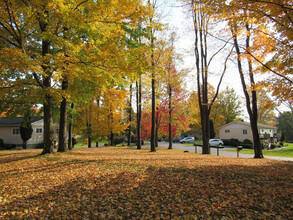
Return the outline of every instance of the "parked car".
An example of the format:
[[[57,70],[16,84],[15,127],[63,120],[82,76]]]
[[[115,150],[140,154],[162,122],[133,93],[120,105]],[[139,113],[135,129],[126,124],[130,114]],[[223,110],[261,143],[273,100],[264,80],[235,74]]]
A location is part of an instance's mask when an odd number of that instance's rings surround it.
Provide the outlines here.
[[[177,143],[181,141],[179,140],[183,140],[182,139],[179,135],[179,137],[175,137],[173,140],[173,143]]]
[[[224,144],[222,140],[220,139],[210,139],[209,142],[210,146],[214,146],[218,147],[219,146],[223,146]]]
[[[182,143],[194,143],[195,142],[194,137],[186,137],[184,138],[178,142]]]

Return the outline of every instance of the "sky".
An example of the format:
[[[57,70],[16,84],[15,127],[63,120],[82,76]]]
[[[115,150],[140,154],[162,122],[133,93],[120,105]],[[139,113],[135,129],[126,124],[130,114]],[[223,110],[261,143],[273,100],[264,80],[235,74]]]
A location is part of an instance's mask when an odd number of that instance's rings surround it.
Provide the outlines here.
[[[175,44],[176,52],[180,54],[183,58],[183,63],[179,62],[176,65],[177,69],[185,68],[189,68],[191,70],[189,75],[186,80],[188,91],[196,90],[195,67],[194,44],[194,38],[193,23],[191,14],[188,10],[188,6],[182,6],[182,0],[158,0],[159,10],[162,15],[162,20],[164,23],[168,23],[171,32],[175,31],[177,36]],[[246,104],[243,92],[243,90],[237,66],[235,61],[229,61],[227,66],[227,70],[223,79],[220,89],[220,91],[226,89],[226,87],[233,88],[236,92],[239,97],[242,104],[242,108],[243,116],[244,120],[248,121],[248,116],[246,108]],[[222,72],[223,67],[223,63],[225,59],[225,55],[221,55],[216,57],[213,61],[209,70],[210,71],[209,78],[209,83],[216,88],[218,84],[220,76]],[[223,43],[217,40],[212,42],[211,47],[216,48],[220,48]],[[255,74],[256,83],[264,78],[263,77]],[[281,111],[288,111],[288,108],[281,106],[277,108]],[[276,110],[276,115],[280,114]]]
[[[193,23],[191,15],[186,6],[182,6],[179,0],[162,0],[163,3],[159,4],[162,15],[162,21],[169,24],[170,32],[175,31],[176,33],[176,43],[175,41],[176,52],[180,54],[183,58],[183,63],[177,63],[176,66],[179,69],[184,68],[188,68],[191,70],[189,75],[186,80],[188,91],[196,90],[195,67],[194,44],[194,40]],[[235,63],[229,61],[228,67],[221,85],[220,90],[224,90],[228,87],[234,89],[241,100],[243,108],[243,116],[245,120],[248,120],[248,117],[246,113],[245,104],[241,83]],[[209,83],[212,84],[216,89],[223,67],[223,63],[226,58],[220,55],[214,59],[210,68]],[[214,41],[211,45],[215,48],[221,48],[222,42],[218,41]]]
[[[178,63],[176,68],[191,68],[191,72],[190,76],[188,80],[188,88],[195,89],[195,73],[194,66],[195,68],[194,47],[194,35],[191,16],[186,6],[182,6],[179,0],[162,0],[166,2],[162,5],[163,21],[169,24],[171,32],[175,30],[177,38],[175,43],[176,51],[183,56],[183,63]],[[235,64],[230,62],[226,77],[224,77],[224,81],[221,87],[224,90],[227,86],[232,87],[238,91],[241,84],[238,74]],[[224,59],[219,56],[212,64],[210,70],[210,82],[214,87],[218,84],[219,76],[222,71],[221,65]],[[219,41],[215,41],[211,43],[214,48],[218,48],[223,44]],[[242,96],[242,90],[241,93]]]

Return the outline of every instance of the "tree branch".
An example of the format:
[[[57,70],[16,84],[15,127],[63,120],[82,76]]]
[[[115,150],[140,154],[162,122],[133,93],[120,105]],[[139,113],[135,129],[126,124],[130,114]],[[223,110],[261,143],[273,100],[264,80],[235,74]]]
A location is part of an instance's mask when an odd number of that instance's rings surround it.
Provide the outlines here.
[[[217,87],[216,93],[213,99],[210,104],[209,109],[209,113],[211,110],[211,108],[217,97],[219,93],[220,86],[222,82],[223,78],[227,68],[227,63],[234,49],[234,46],[233,46],[230,51],[230,52],[226,58],[225,60],[223,72],[222,73],[218,84]]]
[[[246,48],[242,46],[238,45],[240,49],[241,48],[242,49],[254,59],[264,67],[276,75],[277,75],[282,78],[288,81],[292,84],[293,84],[293,80],[292,80],[284,75],[275,71],[266,65],[254,56],[253,54],[246,50]],[[212,36],[214,35],[208,34],[212,37],[221,41],[226,42],[225,40],[220,38],[221,37]],[[233,43],[229,43],[232,44],[233,46]]]

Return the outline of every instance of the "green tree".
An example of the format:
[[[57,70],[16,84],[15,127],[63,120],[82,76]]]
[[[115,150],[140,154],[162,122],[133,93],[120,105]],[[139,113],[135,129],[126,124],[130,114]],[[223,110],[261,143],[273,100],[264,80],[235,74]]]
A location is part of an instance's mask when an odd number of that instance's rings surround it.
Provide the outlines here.
[[[27,112],[24,116],[22,120],[22,122],[20,128],[20,134],[23,141],[23,149],[26,149],[27,147],[27,142],[32,136],[33,131],[31,121],[32,123],[32,119],[30,111],[27,111]]]
[[[217,100],[215,103],[213,108],[211,112],[211,117],[216,127],[229,123],[236,120],[241,114],[241,100],[240,102],[239,97],[236,93],[234,89],[229,89],[227,86],[224,91],[220,92]]]
[[[289,112],[283,112],[285,113],[281,113],[278,118],[278,124],[277,126],[279,131],[283,133],[287,141],[293,141],[293,113]]]

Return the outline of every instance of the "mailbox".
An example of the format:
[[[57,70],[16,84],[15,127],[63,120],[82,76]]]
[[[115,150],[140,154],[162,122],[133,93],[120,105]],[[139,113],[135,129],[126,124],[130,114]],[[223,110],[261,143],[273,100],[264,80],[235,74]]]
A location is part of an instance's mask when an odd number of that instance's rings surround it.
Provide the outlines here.
[[[239,152],[244,148],[241,146],[237,146],[237,157],[239,157]]]

